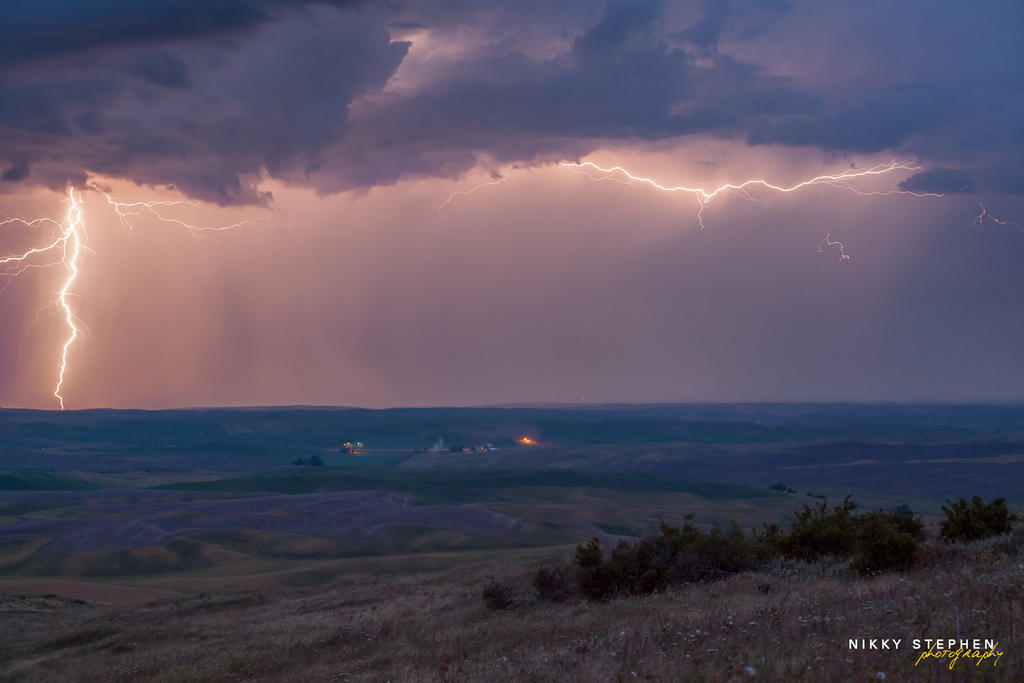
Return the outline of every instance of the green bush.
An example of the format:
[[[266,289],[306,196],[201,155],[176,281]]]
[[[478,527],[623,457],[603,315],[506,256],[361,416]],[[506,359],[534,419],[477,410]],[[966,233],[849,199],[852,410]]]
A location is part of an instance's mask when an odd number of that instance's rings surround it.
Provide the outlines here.
[[[942,508],[946,515],[941,526],[940,536],[947,541],[970,541],[1010,532],[1015,515],[1009,511],[1004,498],[997,498],[986,504],[979,496],[975,495],[969,504],[963,497],[954,503],[947,502]]]
[[[726,530],[717,528],[705,533],[687,520],[681,528],[662,523],[658,534],[632,545],[622,540],[606,557],[597,538],[577,548],[575,558],[577,581],[582,592],[591,599],[602,600],[625,595],[643,595],[662,590],[672,584],[716,580],[735,573],[760,567],[776,553],[773,543],[766,542],[767,536],[752,532],[748,535],[735,522]]]
[[[681,529],[662,524],[661,534],[655,540],[655,546],[670,557],[668,579],[674,583],[717,580],[729,575],[758,568],[764,564],[777,553],[773,542],[769,541],[767,535],[754,532],[748,534],[734,522],[725,530],[716,527],[704,534],[687,520]]]
[[[799,561],[809,562],[825,557],[849,558],[852,569],[864,574],[906,569],[914,564],[923,535],[921,519],[906,509],[855,514],[856,505],[847,497],[842,504],[830,508],[827,501],[798,510],[786,531],[773,524],[746,533],[735,521],[728,527],[703,531],[693,524],[690,515],[680,528],[662,522],[658,533],[631,545],[623,540],[606,554],[597,537],[577,547],[574,558],[576,583],[583,595],[596,601],[622,596],[650,594],[675,584],[715,581],[736,573],[758,569],[780,554]],[[539,570],[533,581],[539,598],[556,601],[565,600],[572,594],[571,575],[567,568]]]
[[[795,514],[788,533],[775,532],[773,538],[784,556],[802,561],[813,561],[824,557],[851,558],[851,568],[863,574],[869,574],[910,568],[914,563],[923,533],[923,522],[908,509],[893,511],[876,511],[855,515],[856,504],[848,497],[840,505],[829,508],[827,500],[814,507],[806,506]]]
[[[841,505],[829,509],[827,500],[813,507],[805,505],[803,509],[796,512],[788,533],[775,535],[780,551],[784,556],[801,561],[810,562],[827,556],[848,557],[854,552],[858,537],[857,519],[852,512],[857,506],[848,496]]]
[[[850,567],[864,575],[887,571],[908,569],[913,565],[917,555],[920,539],[923,534],[923,525],[919,518],[908,512],[892,513],[877,511],[856,517],[858,530],[856,547]]]
[[[588,543],[579,545],[576,550],[574,558],[577,568],[576,575],[579,588],[588,598],[596,600],[603,600],[611,597],[620,590],[620,579],[604,560],[602,546],[597,538],[592,538]]]

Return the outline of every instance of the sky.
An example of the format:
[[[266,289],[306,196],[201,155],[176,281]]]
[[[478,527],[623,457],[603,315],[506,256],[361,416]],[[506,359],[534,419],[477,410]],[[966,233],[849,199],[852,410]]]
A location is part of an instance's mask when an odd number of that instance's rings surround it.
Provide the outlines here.
[[[375,407],[550,402],[773,401],[996,401],[1024,399],[1024,268],[1024,65],[1018,39],[1024,8],[1019,2],[599,1],[175,0],[10,0],[0,8],[0,245],[0,260],[67,237],[68,191],[82,212],[79,253],[56,249],[0,265],[0,407],[54,408],[69,314],[77,334],[68,348],[60,392],[67,408],[319,404]],[[892,170],[780,192],[759,184],[714,193],[720,185],[760,179],[784,189],[816,177],[861,173],[896,161]]]

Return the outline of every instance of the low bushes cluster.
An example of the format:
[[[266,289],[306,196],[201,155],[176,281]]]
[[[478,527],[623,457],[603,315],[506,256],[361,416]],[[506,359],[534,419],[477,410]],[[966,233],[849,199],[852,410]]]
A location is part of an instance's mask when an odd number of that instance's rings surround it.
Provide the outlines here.
[[[923,521],[904,506],[890,510],[860,512],[848,496],[842,503],[830,507],[827,501],[798,510],[785,528],[774,524],[747,531],[736,524],[704,531],[693,524],[689,515],[680,528],[661,521],[658,533],[631,544],[623,540],[611,549],[604,548],[596,537],[576,548],[572,565],[542,568],[533,576],[533,586],[538,599],[560,603],[579,596],[596,600],[657,592],[676,584],[714,581],[741,572],[759,570],[778,557],[809,563],[826,558],[848,559],[850,569],[864,575],[909,569],[916,564],[925,537]],[[1003,534],[1007,551],[1024,548],[1024,530],[1010,535],[1014,517],[1001,497],[985,504],[977,495],[969,502],[963,499],[945,506],[940,538],[949,541],[970,541]],[[492,583],[484,590],[483,600],[494,609],[509,609],[517,603],[514,594],[508,585]]]
[[[973,541],[1010,532],[1015,516],[1008,508],[1004,498],[997,498],[986,504],[979,496],[975,495],[969,503],[963,498],[943,506],[946,517],[941,524],[940,537],[948,541]]]
[[[924,539],[923,522],[907,508],[891,511],[878,510],[861,514],[855,513],[856,505],[848,496],[842,504],[829,508],[826,500],[814,507],[805,505],[795,516],[787,534],[771,527],[780,554],[789,558],[804,561],[812,561],[825,557],[849,558],[851,568],[862,574],[871,574],[885,571],[906,569],[913,565],[920,543]]]
[[[660,591],[672,584],[716,580],[734,573],[758,568],[774,555],[775,551],[764,535],[758,532],[746,532],[735,523],[725,530],[717,528],[705,533],[687,520],[681,528],[662,523],[658,534],[631,545],[622,540],[606,557],[597,538],[578,547],[575,554],[576,578],[579,588],[586,597],[600,600],[622,595],[637,595]]]
[[[607,551],[596,537],[576,548],[572,567],[541,568],[534,577],[534,588],[539,599],[560,602],[579,594],[593,600],[653,593],[675,584],[715,581],[736,573],[760,569],[773,559],[780,556],[806,562],[828,557],[849,558],[851,568],[862,574],[904,569],[913,565],[923,533],[922,521],[909,510],[856,512],[856,505],[849,499],[831,508],[826,501],[798,510],[785,530],[775,524],[747,531],[734,522],[726,528],[700,529],[688,518],[680,528],[662,522],[658,533],[632,544],[623,541]]]

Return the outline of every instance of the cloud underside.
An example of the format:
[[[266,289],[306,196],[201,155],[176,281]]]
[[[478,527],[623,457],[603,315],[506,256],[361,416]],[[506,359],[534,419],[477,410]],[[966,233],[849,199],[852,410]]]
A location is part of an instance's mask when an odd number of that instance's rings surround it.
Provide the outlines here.
[[[725,46],[780,37],[801,9],[776,2],[711,3],[686,18],[660,1],[611,2],[595,15],[589,3],[568,3],[550,11],[544,4],[412,3],[402,7],[371,3],[288,0],[246,0],[238,3],[178,2],[127,3],[111,0],[86,4],[56,0],[16,1],[0,13],[0,184],[33,183],[58,187],[96,173],[174,187],[191,196],[223,204],[265,202],[255,187],[262,174],[332,192],[393,183],[408,177],[454,177],[482,163],[541,163],[579,156],[610,141],[666,139],[699,133],[748,142],[809,147],[838,154],[892,152],[915,157],[933,168],[905,180],[904,189],[923,192],[1024,191],[1022,103],[1015,62],[998,61],[999,33],[979,50],[998,66],[981,80],[941,66],[950,56],[937,56],[932,70],[904,73],[883,82],[839,88],[778,76],[769,50],[761,61],[731,56]],[[415,40],[432,40],[442,47],[468,40],[465,51],[443,50],[409,83],[402,83],[402,65],[416,58]],[[551,38],[523,39],[546,20],[563,27]],[[861,60],[882,59],[853,45],[843,47]]]

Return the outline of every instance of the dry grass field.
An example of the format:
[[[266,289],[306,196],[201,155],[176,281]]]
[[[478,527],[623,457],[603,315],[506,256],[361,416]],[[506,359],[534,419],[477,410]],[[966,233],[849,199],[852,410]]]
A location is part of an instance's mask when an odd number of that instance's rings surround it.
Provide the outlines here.
[[[532,572],[546,560],[566,560],[565,554],[502,556],[442,570],[417,573],[350,567],[323,585],[236,590],[123,606],[53,597],[5,595],[0,603],[0,677],[21,681],[251,680],[440,681],[473,680],[583,681],[878,680],[956,680],[1018,681],[1024,672],[1024,539],[1018,534],[969,544],[929,544],[915,570],[865,579],[856,577],[840,562],[807,564],[779,561],[763,572],[742,574],[718,583],[682,586],[653,596],[598,603],[579,601],[559,604],[537,601],[529,585]],[[935,659],[914,664],[920,652],[911,649],[911,638],[959,637],[997,638],[1002,655],[996,664],[959,661],[952,671]],[[481,602],[481,589],[494,577],[515,586],[521,602],[511,610],[490,610]],[[902,638],[900,650],[859,652],[848,650],[849,638]]]

